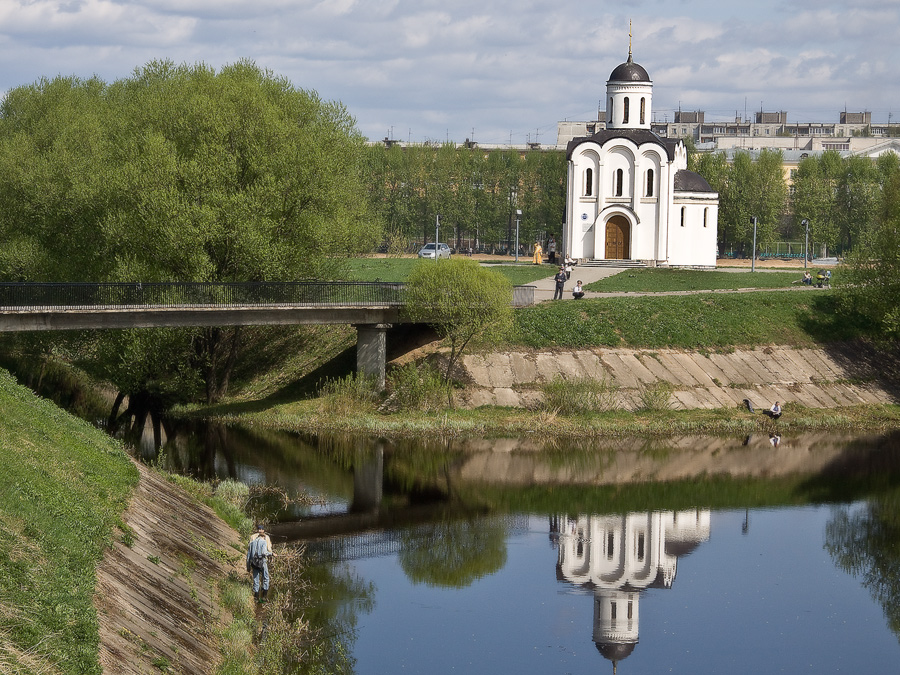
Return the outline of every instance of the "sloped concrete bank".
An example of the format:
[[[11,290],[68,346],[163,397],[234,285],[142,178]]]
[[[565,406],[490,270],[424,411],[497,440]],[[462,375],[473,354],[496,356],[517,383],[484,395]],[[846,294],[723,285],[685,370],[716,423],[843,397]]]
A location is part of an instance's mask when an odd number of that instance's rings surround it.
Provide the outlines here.
[[[125,537],[108,550],[98,570],[97,590],[94,601],[100,624],[100,662],[105,674],[135,674],[169,672],[188,674],[212,673],[220,659],[213,631],[216,623],[228,620],[219,609],[216,582],[233,570],[242,572],[239,535],[211,510],[145,466],[135,463],[140,471],[140,483],[123,518],[129,529]]]
[[[897,403],[900,398],[897,382],[898,362],[862,345],[836,345],[826,348],[763,347],[722,353],[670,350],[603,349],[524,351],[467,355],[461,360],[470,384],[463,396],[463,404],[473,407],[484,405],[530,407],[542,401],[541,385],[557,378],[571,379],[581,377],[608,380],[617,390],[618,406],[632,410],[640,407],[640,393],[662,381],[672,386],[672,408],[680,409],[736,407],[746,398],[756,407],[770,407],[773,402],[798,403],[815,408],[830,408],[863,404]]]

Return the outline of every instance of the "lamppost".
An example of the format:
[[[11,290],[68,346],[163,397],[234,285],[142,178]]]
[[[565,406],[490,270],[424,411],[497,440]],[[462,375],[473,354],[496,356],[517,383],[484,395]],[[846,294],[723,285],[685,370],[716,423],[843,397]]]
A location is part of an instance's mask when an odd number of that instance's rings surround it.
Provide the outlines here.
[[[519,258],[519,233],[520,221],[522,214],[522,210],[516,210],[516,227],[515,250],[515,262],[518,262]]]
[[[438,254],[439,248],[438,244],[439,240],[439,234],[440,220],[441,216],[438,214],[436,217],[435,240],[435,249],[434,258],[436,263],[439,258]]]
[[[755,272],[756,249],[757,235],[757,219],[756,215],[751,217],[751,222],[753,226],[753,244],[751,262],[751,272]]]
[[[804,259],[804,269],[807,270],[808,250],[809,228],[809,219],[802,219],[801,223],[805,228],[805,236]]]

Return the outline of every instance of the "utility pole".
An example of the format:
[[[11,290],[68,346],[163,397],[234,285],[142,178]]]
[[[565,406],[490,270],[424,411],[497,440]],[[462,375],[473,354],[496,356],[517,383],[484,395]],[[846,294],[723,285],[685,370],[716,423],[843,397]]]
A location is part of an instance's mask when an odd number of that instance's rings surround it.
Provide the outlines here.
[[[751,217],[751,222],[753,226],[753,244],[751,262],[751,272],[755,272],[756,249],[757,239],[757,219],[756,215]]]

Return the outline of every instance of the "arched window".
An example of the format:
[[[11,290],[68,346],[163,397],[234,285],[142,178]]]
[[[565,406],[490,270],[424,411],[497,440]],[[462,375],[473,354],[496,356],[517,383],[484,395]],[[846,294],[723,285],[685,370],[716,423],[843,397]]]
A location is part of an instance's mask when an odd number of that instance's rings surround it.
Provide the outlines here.
[[[623,195],[623,191],[624,173],[622,169],[617,169],[615,174],[614,193],[615,196],[619,197]]]
[[[642,96],[640,103],[640,124],[643,125],[645,124],[646,106],[646,99]]]
[[[585,175],[584,196],[592,196],[593,174],[593,169],[589,168],[585,170]]]
[[[611,97],[609,101],[609,106],[608,115],[606,119],[608,120],[610,124],[614,124],[614,99]]]
[[[703,228],[707,227],[708,223],[708,213],[709,209],[707,206],[705,209],[704,207],[703,220]]]
[[[629,97],[624,97],[623,120],[623,124],[628,124],[629,120],[629,115],[630,101]]]
[[[654,197],[654,170],[649,168],[647,172],[646,193],[646,197]]]
[[[682,206],[681,211],[681,224],[680,222],[681,227],[685,227],[686,213],[686,207]]]

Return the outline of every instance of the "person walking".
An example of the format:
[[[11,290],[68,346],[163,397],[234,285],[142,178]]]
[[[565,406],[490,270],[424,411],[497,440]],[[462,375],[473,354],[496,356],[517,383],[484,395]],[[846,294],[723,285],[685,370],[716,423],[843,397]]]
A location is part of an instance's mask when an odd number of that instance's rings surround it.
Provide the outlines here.
[[[555,289],[553,299],[562,299],[564,290],[564,286],[567,279],[565,268],[561,266],[554,278],[555,284]]]
[[[251,537],[249,542],[246,560],[247,571],[252,574],[254,598],[260,603],[266,602],[270,583],[270,577],[268,567],[268,558],[276,557],[272,549],[271,541],[262,524],[258,524],[255,532]]]

